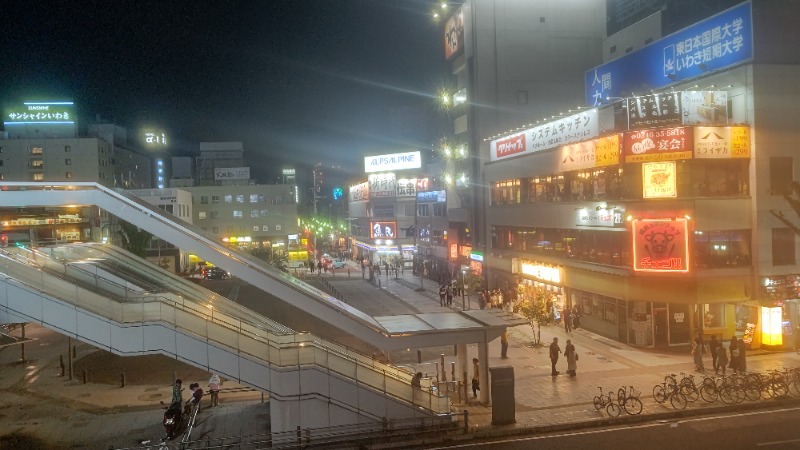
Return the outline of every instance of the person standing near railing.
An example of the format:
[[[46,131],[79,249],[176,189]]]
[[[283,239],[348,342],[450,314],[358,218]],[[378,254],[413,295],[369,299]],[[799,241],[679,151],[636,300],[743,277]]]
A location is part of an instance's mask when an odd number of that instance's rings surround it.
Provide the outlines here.
[[[213,374],[210,379],[208,385],[209,390],[210,394],[211,403],[211,407],[217,406],[219,404],[218,397],[221,383],[221,379],[217,374]]]

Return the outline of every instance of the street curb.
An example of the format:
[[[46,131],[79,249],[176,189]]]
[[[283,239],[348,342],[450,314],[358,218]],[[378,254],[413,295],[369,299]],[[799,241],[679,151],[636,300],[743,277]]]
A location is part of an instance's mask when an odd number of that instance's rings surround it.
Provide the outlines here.
[[[775,407],[796,406],[800,405],[800,399],[796,398],[774,399],[776,400],[765,399],[755,403],[743,403],[735,405],[712,406],[676,411],[667,411],[644,415],[622,416],[614,418],[608,417],[596,420],[539,426],[512,428],[501,426],[484,429],[472,429],[466,434],[445,436],[439,439],[418,443],[422,445],[451,442],[457,443],[502,437],[512,437],[529,436],[562,431],[571,431],[619,425],[628,425],[648,422],[663,421],[671,421],[688,417],[707,416],[716,414],[769,409]],[[415,445],[407,442],[406,445]]]

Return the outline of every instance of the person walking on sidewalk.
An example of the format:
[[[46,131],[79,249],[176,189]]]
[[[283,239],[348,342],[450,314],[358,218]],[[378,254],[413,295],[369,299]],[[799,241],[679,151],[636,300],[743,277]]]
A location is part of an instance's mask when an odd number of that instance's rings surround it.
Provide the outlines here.
[[[501,358],[503,359],[507,359],[508,342],[507,331],[506,329],[501,336]]]
[[[477,393],[480,389],[479,361],[478,358],[473,358],[472,363],[473,361],[473,376],[471,382],[472,389],[474,398],[477,398]]]
[[[445,285],[440,285],[439,291],[440,305],[441,306],[445,306],[445,303],[446,289]]]
[[[721,369],[723,378],[726,374],[726,370],[728,362],[729,362],[727,354],[727,351],[720,342],[717,351],[717,365],[715,368],[715,373],[718,373],[718,370]]]
[[[566,346],[564,352],[565,358],[566,356],[568,366],[567,370],[567,374],[571,377],[575,377],[576,373],[578,356],[574,346],[569,339],[566,342]]]
[[[709,348],[712,358],[712,365],[714,369],[716,374],[718,370],[718,357],[720,345],[716,338],[716,335],[712,335],[710,339]]]
[[[562,313],[562,320],[564,321],[564,325],[566,333],[568,334],[571,332],[572,322],[571,316],[569,308],[565,307]]]
[[[446,288],[446,302],[447,307],[452,305],[453,295],[453,289],[452,285],[448,285]]]
[[[730,358],[729,367],[733,369],[734,374],[738,373],[738,358],[740,353],[739,348],[739,343],[736,337],[734,335],[730,341],[729,348],[730,354]]]
[[[558,344],[558,338],[554,336],[553,341],[550,345],[549,350],[549,354],[551,362],[551,375],[555,376],[561,373],[556,370],[556,365],[558,361],[561,350]]]
[[[696,367],[695,371],[702,372],[704,371],[703,359],[704,345],[701,333],[697,331],[695,338],[692,343],[692,353],[694,361]]]

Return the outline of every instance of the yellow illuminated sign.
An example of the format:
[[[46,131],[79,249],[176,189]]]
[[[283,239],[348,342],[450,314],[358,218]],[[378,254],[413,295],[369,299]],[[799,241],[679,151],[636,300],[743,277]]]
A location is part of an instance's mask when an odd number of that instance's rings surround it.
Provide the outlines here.
[[[762,317],[762,344],[769,346],[782,346],[782,307],[761,307]]]

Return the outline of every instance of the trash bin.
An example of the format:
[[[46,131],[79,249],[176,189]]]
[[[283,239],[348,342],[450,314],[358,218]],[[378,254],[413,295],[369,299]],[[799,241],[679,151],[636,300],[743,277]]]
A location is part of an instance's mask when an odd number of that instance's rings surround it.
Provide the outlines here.
[[[489,368],[491,385],[492,421],[492,425],[501,425],[515,423],[515,405],[514,382],[514,368],[510,366],[496,367]]]

